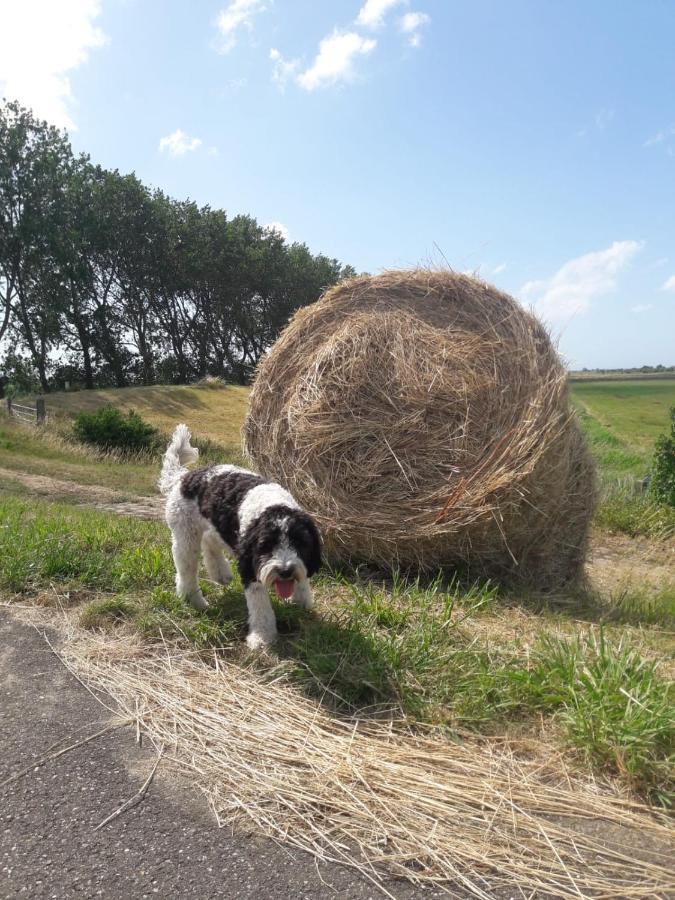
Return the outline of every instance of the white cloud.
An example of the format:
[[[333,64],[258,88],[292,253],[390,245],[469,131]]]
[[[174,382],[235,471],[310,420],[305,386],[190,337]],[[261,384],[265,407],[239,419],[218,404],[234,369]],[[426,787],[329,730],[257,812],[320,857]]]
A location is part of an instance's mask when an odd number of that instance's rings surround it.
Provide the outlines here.
[[[297,83],[306,90],[312,91],[318,88],[328,86],[353,77],[353,62],[356,57],[370,53],[376,46],[376,41],[372,39],[366,39],[354,32],[342,32],[335,30],[330,36],[321,40],[317,57],[311,66],[296,77]]]
[[[587,311],[593,298],[609,293],[615,289],[617,275],[644,245],[642,241],[616,241],[607,249],[589,253],[568,261],[549,279],[527,282],[520,291],[523,300],[533,304],[538,312],[545,318],[551,321],[565,319],[577,313]]]
[[[355,24],[370,28],[377,28],[382,25],[387,14],[391,9],[408,0],[367,0],[359,12]]]
[[[179,157],[196,150],[202,145],[202,139],[195,137],[191,137],[180,129],[178,129],[171,134],[161,138],[159,144],[159,151],[162,152],[166,151],[172,157]]]
[[[273,232],[277,232],[287,243],[290,239],[290,233],[287,227],[278,221],[274,221],[263,226],[266,231]]]
[[[638,304],[630,308],[632,312],[637,314],[645,312],[653,308],[653,304]]]
[[[675,274],[666,280],[661,289],[661,290],[671,292],[675,292]]]
[[[504,263],[499,264],[495,267],[494,268],[492,272],[493,275],[499,274],[504,271],[507,267],[507,263],[503,262]]]
[[[2,47],[0,53],[0,98],[14,99],[31,108],[38,117],[46,119],[52,124],[74,130],[76,126],[72,117],[74,102],[69,73],[87,61],[90,50],[103,46],[108,38],[94,22],[102,10],[99,0],[3,0],[0,4],[0,33],[2,37]]]
[[[409,45],[413,47],[419,47],[421,43],[420,29],[431,21],[430,16],[425,13],[419,12],[408,12],[399,19],[399,30],[407,36]]]
[[[237,37],[237,31],[242,27],[253,28],[253,17],[266,10],[265,0],[232,0],[229,5],[220,12],[216,21],[216,25],[222,39],[218,47],[220,52],[227,53],[236,45]]]
[[[297,70],[299,66],[299,60],[285,60],[281,54],[277,49],[272,48],[269,55],[274,64],[272,80],[279,85],[283,91],[288,81],[296,78]]]

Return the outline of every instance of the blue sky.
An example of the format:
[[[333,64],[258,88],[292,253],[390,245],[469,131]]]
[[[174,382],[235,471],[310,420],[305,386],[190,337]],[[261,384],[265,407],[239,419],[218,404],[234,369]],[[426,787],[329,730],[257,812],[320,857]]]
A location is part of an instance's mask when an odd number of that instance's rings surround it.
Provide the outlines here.
[[[561,350],[574,367],[675,364],[675,2],[663,0],[268,0],[1,0],[0,27],[5,51],[0,59],[0,91],[69,130],[74,147],[106,166],[130,172],[175,196],[254,215],[262,223],[277,223],[294,239],[369,272],[433,262],[477,273],[533,306],[559,336]]]

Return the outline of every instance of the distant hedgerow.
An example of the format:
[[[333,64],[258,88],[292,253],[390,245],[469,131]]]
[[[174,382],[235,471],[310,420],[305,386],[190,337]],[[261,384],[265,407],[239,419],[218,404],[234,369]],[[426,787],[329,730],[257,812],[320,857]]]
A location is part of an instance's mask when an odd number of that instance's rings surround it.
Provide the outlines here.
[[[659,437],[656,442],[651,485],[651,492],[659,502],[675,507],[675,405],[670,410],[670,417],[671,421],[670,434],[664,434]]]
[[[132,409],[125,415],[118,409],[110,405],[93,412],[81,412],[76,416],[73,428],[76,438],[82,442],[95,445],[103,449],[116,449],[128,452],[138,452],[155,450],[159,447],[160,437],[158,430],[144,420]]]

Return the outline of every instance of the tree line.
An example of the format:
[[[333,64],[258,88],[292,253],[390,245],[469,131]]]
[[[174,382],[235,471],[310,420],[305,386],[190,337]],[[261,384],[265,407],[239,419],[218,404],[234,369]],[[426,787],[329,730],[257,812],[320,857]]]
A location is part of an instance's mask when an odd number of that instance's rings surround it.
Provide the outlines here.
[[[171,198],[159,189],[149,189],[134,174],[124,175],[93,164],[87,155],[75,156],[66,136],[15,102],[0,104],[0,373],[23,387],[35,386],[46,392],[68,380],[87,388],[138,383],[184,383],[211,375],[245,384],[262,355],[295,310],[316,300],[324,288],[354,274],[353,269],[325,256],[312,254],[304,243],[287,243],[278,231],[265,228],[249,215],[228,216],[223,210]]]

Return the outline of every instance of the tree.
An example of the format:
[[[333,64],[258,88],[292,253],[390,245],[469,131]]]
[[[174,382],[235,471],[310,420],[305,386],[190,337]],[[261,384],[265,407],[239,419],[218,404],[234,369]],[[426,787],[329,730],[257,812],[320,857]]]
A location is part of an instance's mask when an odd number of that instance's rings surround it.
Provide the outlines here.
[[[31,113],[16,103],[7,103],[0,111],[0,301],[1,305],[0,338],[11,328],[29,351],[38,374],[42,390],[49,391],[48,370],[48,352],[58,341],[58,308],[62,299],[55,248],[55,238],[61,225],[64,188],[72,156],[66,136],[45,122],[35,119]]]

